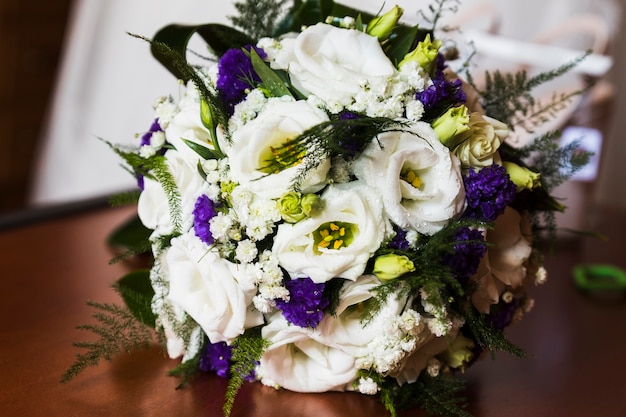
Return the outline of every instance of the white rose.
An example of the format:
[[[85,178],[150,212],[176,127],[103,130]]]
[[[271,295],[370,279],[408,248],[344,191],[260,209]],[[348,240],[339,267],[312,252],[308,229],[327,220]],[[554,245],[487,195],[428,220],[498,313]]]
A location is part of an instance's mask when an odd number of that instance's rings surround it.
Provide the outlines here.
[[[345,106],[351,103],[354,96],[368,81],[374,82],[377,77],[387,78],[394,74],[395,68],[383,51],[377,38],[356,30],[344,29],[320,23],[303,30],[295,39],[290,38],[283,41],[283,47],[278,54],[274,65],[288,71],[295,87],[303,93],[317,96],[330,105],[337,104]]]
[[[476,112],[470,114],[469,126],[468,130],[458,135],[447,145],[460,160],[464,167],[482,167],[489,166],[495,163],[499,163],[501,159],[498,152],[500,146],[508,136],[509,130],[505,124],[497,120]]]
[[[229,343],[248,328],[261,324],[263,320],[261,313],[251,308],[252,300],[256,292],[253,278],[243,268],[224,259],[214,252],[207,252],[206,245],[190,233],[182,236],[172,239],[172,244],[165,255],[163,265],[170,279],[169,299],[178,305],[200,325],[212,343],[223,341]]]
[[[387,224],[382,215],[382,204],[379,195],[360,181],[343,184],[332,185],[321,195],[325,208],[317,215],[294,224],[281,224],[274,239],[272,251],[278,259],[281,266],[287,270],[292,278],[309,277],[316,283],[324,282],[334,277],[339,277],[354,280],[362,274],[369,259],[378,248],[385,237]],[[321,243],[321,239],[328,233],[327,243]],[[338,230],[332,230],[336,225]]]
[[[254,119],[232,133],[232,143],[227,152],[230,164],[230,172],[232,180],[247,187],[257,194],[265,198],[278,198],[292,187],[294,178],[300,174],[301,165],[296,161],[291,161],[280,171],[273,173],[268,173],[265,169],[269,163],[277,160],[272,150],[276,150],[301,134],[306,130],[329,119],[327,115],[319,109],[312,106],[305,101],[286,101],[279,99],[269,100],[264,110]],[[314,192],[322,188],[326,179],[326,175],[330,167],[330,161],[322,161],[320,165],[314,169],[309,170],[301,186],[303,192]]]
[[[180,197],[181,220],[182,232],[186,231],[193,227],[193,212],[197,198],[208,190],[208,185],[198,173],[196,165],[190,164],[176,150],[168,150],[165,156],[167,165],[175,183]],[[144,188],[138,200],[138,215],[143,224],[149,229],[153,229],[155,236],[171,234],[174,230],[174,224],[167,194],[160,183],[145,177]]]
[[[180,152],[181,156],[191,164],[196,164],[200,156],[182,140],[182,139],[196,143],[206,148],[214,149],[211,139],[211,135],[208,129],[203,125],[200,115],[200,106],[198,94],[194,85],[190,84],[187,89],[185,95],[178,104],[179,111],[171,120],[165,131],[166,140],[170,143]]]
[[[412,228],[423,234],[432,235],[439,231],[450,220],[462,212],[465,204],[465,195],[459,162],[439,140],[433,129],[427,123],[419,122],[412,125],[411,132],[391,132],[380,135],[377,141],[373,141],[354,164],[355,176],[378,189],[382,196],[385,212],[394,223],[403,228]]]

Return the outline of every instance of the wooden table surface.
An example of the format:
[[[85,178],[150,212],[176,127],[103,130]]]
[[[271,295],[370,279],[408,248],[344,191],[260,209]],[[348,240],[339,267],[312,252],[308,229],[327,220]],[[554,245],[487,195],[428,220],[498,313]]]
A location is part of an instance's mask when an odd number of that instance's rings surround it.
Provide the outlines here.
[[[94,209],[10,228],[0,232],[0,256],[2,290],[0,297],[0,415],[5,417],[62,416],[140,417],[145,416],[219,416],[227,382],[213,375],[203,375],[189,388],[175,390],[179,380],[165,375],[178,362],[167,359],[158,348],[129,355],[123,355],[84,372],[68,384],[58,383],[62,373],[73,361],[76,351],[71,342],[89,339],[89,333],[75,329],[75,325],[93,322],[86,301],[119,302],[109,285],[127,270],[123,264],[107,265],[112,254],[105,244],[106,234],[131,214],[133,209],[128,208]],[[624,269],[626,264],[622,243],[626,242],[624,212],[607,210],[609,214],[597,216],[596,226],[613,238],[607,242],[588,239],[562,242],[558,258],[548,257],[547,264],[550,274],[548,283],[534,290],[536,305],[533,311],[507,332],[511,340],[525,348],[530,357],[522,360],[499,353],[494,362],[488,357],[467,370],[469,411],[477,417],[553,417],[626,416],[626,297],[591,297],[580,292],[572,285],[571,268],[576,263],[610,262]],[[386,416],[376,399],[353,393],[301,394],[275,390],[254,383],[245,385],[237,397],[232,416],[313,417],[356,416],[363,417]],[[424,416],[420,410],[406,410],[399,416]]]

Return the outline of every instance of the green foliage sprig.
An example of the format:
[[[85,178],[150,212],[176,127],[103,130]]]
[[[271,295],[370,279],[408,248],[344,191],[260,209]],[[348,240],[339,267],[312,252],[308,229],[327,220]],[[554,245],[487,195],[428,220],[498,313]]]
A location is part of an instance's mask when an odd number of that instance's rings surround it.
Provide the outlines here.
[[[584,90],[555,95],[548,103],[540,103],[534,97],[532,92],[536,87],[553,80],[568,72],[586,58],[588,53],[553,70],[545,71],[530,77],[525,69],[514,73],[504,73],[498,70],[485,72],[485,85],[484,89],[477,88],[473,81],[471,74],[467,74],[468,82],[476,88],[482,99],[481,103],[485,110],[486,114],[506,124],[511,128],[520,127],[530,132],[537,126],[554,116],[555,112],[561,109],[573,96],[581,94]]]
[[[465,324],[467,329],[472,333],[472,337],[481,348],[488,350],[494,355],[497,351],[505,352],[521,358],[526,357],[526,353],[521,348],[509,341],[501,330],[494,328],[492,324],[487,321],[487,316],[479,312],[472,306],[468,306],[466,310],[466,320]]]
[[[428,416],[472,417],[465,409],[467,404],[464,392],[466,383],[463,379],[454,377],[450,375],[441,375],[433,377],[422,371],[415,383],[398,386],[396,381],[390,381],[385,384],[381,392],[382,402],[393,417],[397,415],[396,409],[406,409],[418,406],[425,411]]]
[[[247,331],[242,335],[236,338],[233,344],[232,356],[231,359],[232,363],[230,371],[231,375],[227,389],[223,409],[225,416],[230,416],[236,395],[239,390],[247,378],[253,374],[257,363],[260,359],[268,346],[269,342],[261,337],[259,328],[254,328]]]
[[[349,159],[362,150],[381,133],[404,130],[407,126],[405,122],[387,118],[360,117],[353,119],[338,119],[321,123],[309,129],[277,150],[281,152],[281,158],[291,161],[300,160],[299,171],[293,181],[292,186],[295,191],[299,191],[300,187],[310,170],[315,169],[328,156],[340,155],[345,156]],[[268,165],[267,170],[272,173],[272,167]]]
[[[233,25],[241,29],[253,39],[258,39],[273,34],[280,17],[284,12],[285,6],[289,0],[247,0],[233,3],[238,12],[238,16],[228,16]]]
[[[99,324],[89,324],[77,326],[77,329],[89,331],[100,337],[98,341],[75,342],[74,347],[87,350],[83,353],[77,353],[75,361],[72,365],[63,375],[61,379],[62,384],[68,382],[89,366],[97,366],[102,359],[109,361],[115,356],[124,352],[129,353],[136,350],[149,347],[153,339],[151,328],[138,320],[129,309],[114,304],[91,302],[86,303],[97,311],[91,315]]]
[[[125,150],[121,147],[105,141],[111,148],[116,153],[138,174],[150,178],[157,180],[162,186],[167,196],[171,217],[175,232],[180,232],[182,225],[181,202],[181,197],[178,188],[172,175],[168,168],[166,158],[162,155],[155,155],[149,158],[144,158],[131,150]]]

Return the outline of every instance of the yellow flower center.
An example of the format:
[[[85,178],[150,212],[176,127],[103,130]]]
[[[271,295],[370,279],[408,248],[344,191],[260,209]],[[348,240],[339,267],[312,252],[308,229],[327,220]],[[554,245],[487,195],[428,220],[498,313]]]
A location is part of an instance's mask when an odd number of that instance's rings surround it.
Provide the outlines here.
[[[316,247],[337,250],[343,247],[347,247],[353,241],[356,225],[348,223],[338,222],[330,222],[322,225],[314,232],[314,236]]]
[[[423,185],[423,181],[421,179],[414,170],[411,169],[401,174],[400,178],[410,184],[415,188],[419,188]]]
[[[259,170],[267,174],[276,174],[286,169],[300,164],[303,160],[306,154],[306,148],[291,139],[287,138],[282,145],[276,147],[271,146],[263,152],[260,158],[260,166]]]

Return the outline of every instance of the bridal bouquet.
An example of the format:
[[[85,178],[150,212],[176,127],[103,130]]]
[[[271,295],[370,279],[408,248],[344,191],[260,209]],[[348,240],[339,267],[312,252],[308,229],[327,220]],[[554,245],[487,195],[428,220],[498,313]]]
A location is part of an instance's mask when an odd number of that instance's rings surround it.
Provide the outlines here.
[[[328,1],[284,2],[268,1],[237,3],[241,16],[232,20],[239,29],[222,25],[166,26],[150,41],[153,54],[185,85],[180,97],[161,97],[154,102],[155,120],[135,150],[113,145],[139,180],[138,216],[148,233],[145,241],[153,260],[149,269],[131,273],[116,284],[128,308],[93,304],[126,325],[113,337],[121,347],[104,346],[104,352],[141,345],[151,336],[144,328],[154,326],[170,357],[182,359],[175,372],[185,376],[208,370],[231,379],[224,412],[229,414],[238,386],[249,381],[300,392],[352,391],[379,396],[392,415],[398,406],[430,406],[433,413],[465,415],[456,398],[456,375],[489,350],[524,354],[504,337],[503,329],[529,311],[533,304],[525,289],[546,279],[539,243],[554,230],[554,212],[564,209],[548,192],[585,162],[574,147],[558,148],[556,134],[546,134],[520,149],[507,144],[508,133],[542,108],[547,113],[559,103],[535,103],[529,89],[568,70],[574,63],[536,77],[488,73],[485,88],[475,87],[468,72],[463,78],[452,70],[456,49],[437,37],[436,22],[451,7],[443,0],[425,10],[422,26],[403,25],[399,6],[374,16]],[[194,65],[187,60],[188,39],[198,33],[208,45],[211,56]],[[98,357],[93,349],[79,357],[68,378]],[[425,396],[438,401],[421,402]]]

